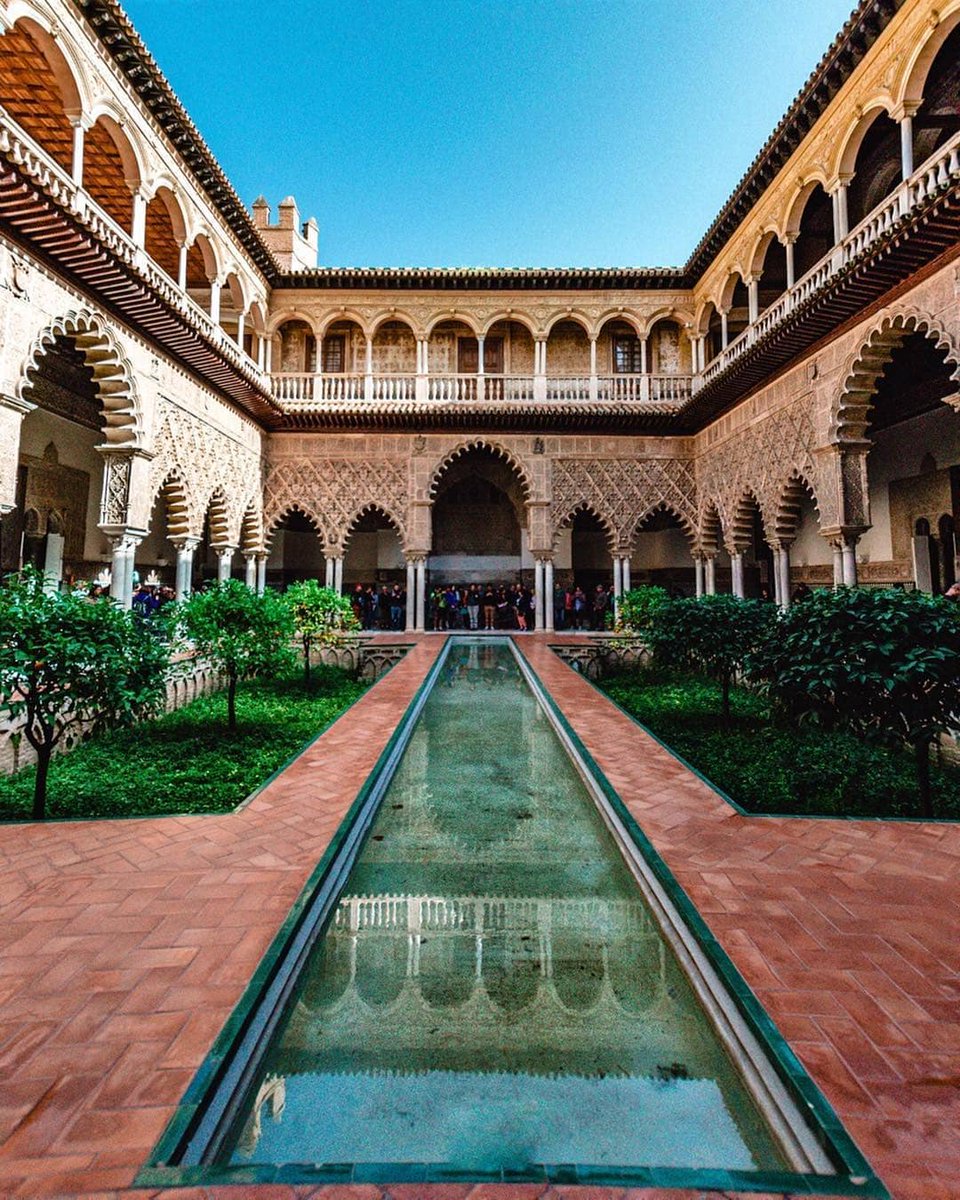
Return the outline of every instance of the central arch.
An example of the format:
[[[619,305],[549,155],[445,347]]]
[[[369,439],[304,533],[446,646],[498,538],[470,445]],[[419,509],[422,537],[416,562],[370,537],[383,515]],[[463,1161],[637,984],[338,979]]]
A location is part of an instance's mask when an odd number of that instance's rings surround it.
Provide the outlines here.
[[[484,444],[477,444],[461,448],[447,458],[435,476],[431,492],[433,499],[433,547],[428,566],[434,583],[510,583],[521,580],[524,569],[532,571],[533,561],[527,547],[527,503],[529,499],[529,483],[520,467],[504,450]]]

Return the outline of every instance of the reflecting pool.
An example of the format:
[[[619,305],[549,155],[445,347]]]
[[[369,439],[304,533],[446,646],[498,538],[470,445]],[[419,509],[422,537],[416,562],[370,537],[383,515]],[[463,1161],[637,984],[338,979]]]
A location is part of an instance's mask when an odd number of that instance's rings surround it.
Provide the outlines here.
[[[589,792],[521,673],[508,644],[477,640],[454,641],[327,930],[309,960],[236,1124],[225,1160],[234,1163],[424,1163],[486,1173],[560,1163],[688,1168],[787,1169],[781,1153],[659,930]]]

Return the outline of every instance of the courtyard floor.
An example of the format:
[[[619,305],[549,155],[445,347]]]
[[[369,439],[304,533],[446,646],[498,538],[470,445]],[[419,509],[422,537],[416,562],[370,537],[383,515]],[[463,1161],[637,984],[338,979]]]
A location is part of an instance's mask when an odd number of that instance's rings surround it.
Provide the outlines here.
[[[0,826],[0,1196],[227,1197],[426,1200],[511,1200],[515,1197],[699,1197],[700,1193],[524,1186],[351,1186],[136,1190],[131,1183],[442,645],[442,637],[419,637],[410,653],[248,806],[230,815]],[[960,825],[743,817],[551,653],[548,634],[519,638],[520,648],[897,1200],[957,1200],[960,1181]]]

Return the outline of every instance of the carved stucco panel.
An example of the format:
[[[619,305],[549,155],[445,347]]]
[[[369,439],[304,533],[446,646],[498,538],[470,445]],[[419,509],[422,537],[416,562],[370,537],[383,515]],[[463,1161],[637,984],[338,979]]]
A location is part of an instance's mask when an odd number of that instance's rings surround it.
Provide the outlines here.
[[[609,531],[619,553],[629,553],[639,522],[652,511],[663,508],[673,511],[687,531],[695,527],[697,508],[697,491],[695,474],[691,462],[679,459],[598,459],[558,459],[553,462],[551,516],[554,529],[561,527],[575,510],[584,506],[594,511]]]
[[[157,431],[150,477],[150,496],[155,497],[168,479],[175,476],[181,483],[188,499],[191,537],[202,536],[204,516],[212,496],[220,492],[225,503],[229,544],[240,545],[243,516],[250,509],[259,523],[262,500],[262,466],[258,454],[161,397],[158,404]]]
[[[277,462],[268,469],[264,491],[264,520],[267,531],[290,510],[299,509],[312,519],[322,534],[325,546],[329,551],[341,552],[351,526],[364,510],[377,506],[395,522],[402,544],[407,542],[407,499],[408,469],[406,461],[390,459],[369,459],[365,460],[298,458]]]
[[[725,535],[732,529],[739,504],[748,495],[755,497],[763,517],[765,530],[772,531],[776,526],[776,516],[782,495],[792,477],[801,476],[813,491],[818,503],[824,500],[820,465],[814,452],[816,437],[811,416],[813,405],[812,396],[808,393],[789,406],[745,428],[719,446],[710,449],[698,458],[696,464],[700,503],[696,527],[702,529],[705,514],[712,506],[719,512]]]

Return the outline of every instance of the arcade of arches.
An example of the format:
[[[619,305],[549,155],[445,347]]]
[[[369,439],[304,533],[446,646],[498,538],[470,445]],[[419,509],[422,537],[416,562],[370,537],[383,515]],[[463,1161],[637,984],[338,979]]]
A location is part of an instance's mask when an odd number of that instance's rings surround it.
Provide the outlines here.
[[[835,406],[836,442],[812,454],[810,428],[792,446],[781,424],[777,449],[746,456],[742,439],[693,458],[644,462],[626,455],[633,447],[628,439],[603,439],[606,457],[595,453],[599,439],[479,438],[459,446],[437,433],[400,445],[407,452],[379,464],[336,456],[337,444],[322,440],[328,459],[267,457],[264,512],[219,488],[196,494],[184,484],[186,468],[174,463],[151,489],[149,509],[127,570],[183,593],[209,579],[235,576],[261,586],[312,577],[346,588],[358,583],[401,584],[414,590],[439,583],[523,581],[546,597],[557,587],[605,585],[619,591],[641,583],[657,583],[683,595],[725,590],[788,602],[796,587],[856,581],[941,591],[958,577],[956,528],[960,517],[960,419],[956,412],[956,360],[948,338],[909,317],[871,332]],[[117,566],[117,540],[102,511],[116,457],[109,448],[110,419],[85,336],[62,333],[45,344],[24,384],[16,503],[2,520],[4,569],[29,561],[64,580],[106,579]],[[828,508],[827,485],[838,463],[843,478],[863,481],[846,514]],[[537,616],[549,627],[551,605],[543,602]]]

